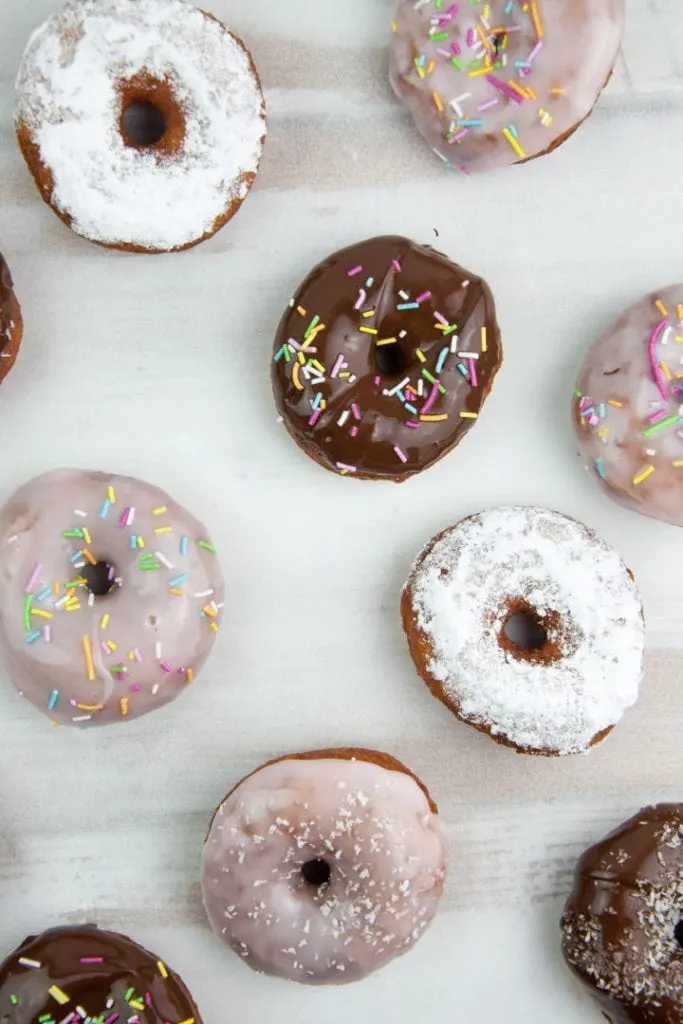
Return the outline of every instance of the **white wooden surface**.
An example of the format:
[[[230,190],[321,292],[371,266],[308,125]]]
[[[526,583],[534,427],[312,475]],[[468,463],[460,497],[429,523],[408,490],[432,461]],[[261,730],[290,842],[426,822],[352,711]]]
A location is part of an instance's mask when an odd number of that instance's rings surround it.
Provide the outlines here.
[[[171,961],[191,986],[207,1024],[323,1019],[329,1024],[377,1022],[598,1024],[600,1015],[562,967],[557,920],[580,849],[650,799],[683,798],[680,565],[683,533],[621,510],[596,493],[574,457],[567,412],[573,375],[586,346],[628,303],[649,289],[681,279],[683,12],[679,0],[627,0],[629,22],[623,60],[595,115],[576,137],[556,154],[520,169],[469,180],[448,176],[414,134],[386,87],[387,26],[394,0],[213,0],[210,6],[249,42],[268,93],[270,132],[260,182],[238,217],[212,241],[185,255],[151,258],[106,253],[76,238],[40,203],[14,142],[11,119],[13,76],[30,30],[58,5],[56,0],[0,0],[0,245],[11,265],[27,322],[22,357],[0,392],[0,502],[24,479],[62,463],[134,473],[163,485],[211,525],[231,588],[226,623],[202,680],[171,708],[126,726],[84,734],[51,728],[0,679],[0,956],[27,934],[56,922],[88,919],[129,932]],[[421,543],[440,528],[481,507],[507,502],[545,503],[585,520],[617,546],[637,574],[646,603],[649,649],[643,698],[607,745],[588,757],[557,761],[523,759],[456,723],[417,680],[403,644],[397,609],[399,588]],[[411,954],[363,983],[336,990],[311,990],[255,976],[214,939],[203,919],[198,886],[199,850],[212,810],[235,780],[271,755],[330,744],[374,745],[401,757],[428,782],[448,824],[452,849],[448,891],[435,926]],[[496,293],[507,359],[485,413],[462,447],[428,473],[401,487],[334,478],[303,458],[276,424],[269,386],[270,344],[280,312],[300,278],[323,254],[367,235],[396,231],[433,243],[488,279]]]

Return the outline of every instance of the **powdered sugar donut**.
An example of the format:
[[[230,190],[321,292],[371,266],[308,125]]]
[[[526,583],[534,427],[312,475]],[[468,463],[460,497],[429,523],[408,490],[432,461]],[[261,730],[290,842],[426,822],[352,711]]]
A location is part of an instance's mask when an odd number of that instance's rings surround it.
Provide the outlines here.
[[[0,659],[18,692],[58,724],[92,726],[138,717],[171,701],[187,688],[208,656],[218,632],[223,599],[223,579],[215,551],[204,526],[161,490],[134,478],[76,470],[56,470],[21,487],[0,512]]]
[[[434,917],[442,893],[445,868],[445,844],[436,807],[423,784],[395,759],[380,752],[347,748],[295,755],[266,764],[237,785],[218,808],[204,846],[202,881],[204,901],[209,920],[215,932],[255,970],[311,984],[342,984],[362,978],[412,947]]]
[[[517,0],[478,0],[458,3],[436,0],[399,0],[392,36],[390,74],[393,89],[410,111],[417,127],[437,155],[449,166],[469,172],[525,161],[555,149],[567,139],[592,110],[614,67],[623,34],[624,0]]]
[[[82,236],[107,246],[146,253],[185,249],[209,237],[233,216],[246,196],[256,176],[266,129],[264,103],[258,76],[248,51],[218,20],[181,0],[71,0],[35,31],[26,49],[17,79],[15,122],[20,147],[43,198],[66,224]]]
[[[608,495],[632,510],[683,527],[683,283],[646,296],[623,314],[589,350],[579,374],[573,400],[573,418],[582,457]]]
[[[583,752],[605,738],[637,698],[642,671],[644,628],[641,602],[633,577],[614,550],[587,527],[559,513],[532,507],[507,507],[478,514],[435,536],[418,558],[402,595],[402,617],[413,661],[433,693],[463,721],[524,753],[555,755]]]

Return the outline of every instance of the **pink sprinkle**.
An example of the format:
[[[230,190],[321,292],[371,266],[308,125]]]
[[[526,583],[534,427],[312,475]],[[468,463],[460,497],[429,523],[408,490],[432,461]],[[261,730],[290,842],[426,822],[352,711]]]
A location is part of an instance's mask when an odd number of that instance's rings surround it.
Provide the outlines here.
[[[656,350],[656,346],[662,335],[667,325],[667,320],[663,319],[657,325],[652,333],[649,342],[649,357],[654,379],[659,391],[663,398],[668,399],[668,396],[662,372],[657,363]]]
[[[472,47],[476,39],[476,35],[475,34],[474,29],[470,28],[467,33],[467,42],[468,46]]]
[[[530,53],[527,59],[527,63],[532,63],[542,48],[543,46],[543,41],[539,40],[534,47]]]
[[[360,264],[348,270],[348,277],[352,277],[362,272],[363,268]]]
[[[358,432],[358,427],[354,425],[350,430],[350,433],[349,431],[351,437],[354,438],[357,436]]]
[[[466,288],[468,287],[470,283],[469,279],[463,281],[461,286],[462,288]]]
[[[130,691],[134,692],[138,692],[142,689],[141,684],[134,684],[130,686]]]
[[[489,100],[482,104],[478,105],[477,110],[480,112],[490,109],[495,106],[499,103],[498,97],[494,97],[493,99]]]
[[[491,73],[486,74],[487,81],[488,81],[501,91],[505,93],[508,97],[518,104],[524,103],[526,97],[523,97]]]
[[[377,389],[381,386],[381,376],[377,375],[374,379],[374,384]]]
[[[120,1015],[115,1012],[106,1019],[105,1024],[113,1024],[120,1020]]]
[[[168,673],[172,673],[172,669],[170,665],[165,661],[161,661],[159,666],[163,669],[162,670]]]
[[[136,647],[133,652],[136,662],[141,663],[143,659],[140,650]]]
[[[101,641],[101,647],[105,655],[109,655],[111,653],[105,641]]]
[[[418,422],[410,421],[406,421],[405,426],[412,429],[417,429],[419,428],[419,424]]]
[[[462,128],[459,132],[453,135],[448,138],[448,143],[453,144],[459,141],[469,133],[469,128]]]
[[[448,320],[438,311],[434,313],[435,319],[444,326],[450,326]]]
[[[128,522],[128,516],[130,512],[130,508],[126,507],[123,511],[120,517],[119,522],[119,527],[123,528],[127,526]]]
[[[431,291],[426,291],[416,298],[416,302],[420,303],[425,301],[431,297]]]
[[[451,46],[452,52],[457,56],[461,54],[462,52],[461,46],[457,42],[453,42]]]
[[[470,379],[471,386],[475,389],[478,385],[478,382],[476,370],[476,361],[471,358],[468,361],[469,365]]]
[[[351,408],[354,418],[360,421],[362,418],[359,406],[356,402],[352,402]]]
[[[421,410],[421,414],[424,415],[430,410],[435,402],[439,392],[438,385],[436,384],[432,386],[432,390],[429,397],[423,406]]]
[[[101,964],[105,961],[100,957],[84,957],[80,959],[80,964]]]
[[[394,268],[397,272],[401,272],[401,266],[400,262],[396,259],[392,259],[392,264]]]
[[[287,342],[287,344],[295,350],[297,350],[301,349],[301,345],[294,339],[293,338],[289,338]]]
[[[666,417],[667,411],[668,410],[662,409],[649,416],[648,419],[650,424],[653,424],[661,420]]]
[[[359,310],[364,303],[366,299],[367,295],[366,291],[362,288],[359,291],[359,295],[354,308],[355,310]]]
[[[45,625],[43,632],[43,639],[45,643],[51,643],[51,629],[50,625]]]
[[[337,359],[332,370],[330,375],[332,379],[336,378],[338,374],[343,366],[344,362],[344,358],[343,354],[340,354]]]
[[[308,424],[311,427],[315,425],[322,414],[322,410],[319,408],[314,411],[309,419]]]
[[[149,992],[146,992],[145,995],[144,999],[147,1006],[151,1008],[152,1006],[152,1000],[151,996]]]
[[[32,593],[39,579],[43,566],[44,565],[37,563],[34,568],[25,588],[25,593],[28,594]]]
[[[339,462],[336,465],[340,471],[345,471],[351,473],[356,473],[356,467]]]
[[[407,463],[407,457],[403,451],[398,446],[394,446],[394,451],[402,463]]]

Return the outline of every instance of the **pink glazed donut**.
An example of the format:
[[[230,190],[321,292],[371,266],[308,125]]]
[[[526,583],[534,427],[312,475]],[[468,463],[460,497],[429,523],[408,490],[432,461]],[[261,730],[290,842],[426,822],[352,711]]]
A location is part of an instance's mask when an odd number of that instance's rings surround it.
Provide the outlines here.
[[[633,510],[674,525],[683,526],[683,284],[669,287],[647,296],[625,312],[589,350],[579,374],[574,396],[572,413],[580,452],[590,471],[610,497]]]
[[[217,634],[223,605],[223,578],[214,548],[203,525],[159,489],[134,478],[64,468],[44,475],[19,488],[0,512],[0,661],[17,690],[56,724],[90,726],[126,721],[167,704],[186,689],[209,654]]]
[[[559,147],[591,112],[615,65],[623,33],[625,0],[459,0],[400,0],[393,25],[389,76],[394,90],[412,115],[418,129],[439,158],[449,166],[467,173],[525,161]]]
[[[444,838],[437,809],[423,784],[398,761],[380,752],[347,748],[293,755],[265,765],[239,783],[218,807],[203,852],[202,890],[207,914],[215,933],[257,971],[309,984],[343,984],[362,978],[411,948],[433,919],[442,894],[446,859]]]

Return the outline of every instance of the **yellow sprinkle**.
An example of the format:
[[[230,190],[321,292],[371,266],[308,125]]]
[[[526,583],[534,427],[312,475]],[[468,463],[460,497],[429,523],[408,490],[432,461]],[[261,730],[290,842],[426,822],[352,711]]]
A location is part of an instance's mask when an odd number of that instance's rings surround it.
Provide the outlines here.
[[[307,311],[300,305],[299,304],[296,308],[297,312],[303,317],[307,316]]]
[[[128,712],[128,698],[124,697],[120,699],[119,704],[120,708],[120,712],[123,717],[127,716]]]
[[[211,622],[210,627],[212,631],[217,632],[219,631],[219,627],[217,623],[215,621]]]
[[[66,603],[65,608],[67,612],[77,611],[81,609],[80,601],[74,599]]]
[[[683,467],[683,460],[678,460],[673,462],[673,466],[677,468],[679,468]]]
[[[102,616],[100,623],[100,629],[105,630],[110,622],[110,617],[109,613]]]
[[[377,329],[361,326],[359,328],[359,332],[371,335],[376,335],[379,333]]]
[[[178,588],[170,588],[170,593],[175,596],[184,596],[184,592],[182,589]]]
[[[54,581],[53,586],[53,593],[55,596],[59,595],[61,587],[60,588],[60,584],[58,581]]]
[[[48,620],[53,618],[53,614],[44,610],[32,608],[31,614],[38,617],[43,618]]]
[[[128,658],[130,661],[134,661],[136,657],[135,651],[131,650],[128,654]]]
[[[397,337],[391,337],[389,338],[381,339],[377,340],[376,345],[380,346],[392,344],[397,342]]]
[[[655,306],[660,313],[664,317],[668,317],[668,311],[660,299],[655,300]]]
[[[108,500],[112,503],[116,503],[116,494],[113,486],[109,485],[107,494],[108,496]]]
[[[137,539],[137,545],[140,549],[144,549],[145,548],[145,544],[144,540],[142,536],[138,536]]]
[[[616,400],[608,400],[607,404],[613,407],[618,408],[622,408],[622,403]]]
[[[683,335],[675,335],[675,338],[676,342],[680,343],[683,342]]]
[[[91,565],[96,565],[97,561],[88,549],[83,549],[82,553]]]
[[[94,681],[95,677],[95,673],[93,661],[92,652],[89,636],[85,633],[82,637],[82,642],[85,658],[87,674],[88,681]]]
[[[478,413],[463,411],[460,414],[460,418],[476,419],[478,417]]]
[[[298,362],[293,365],[292,376],[292,380],[296,389],[302,391],[304,390],[304,386],[301,383],[299,377],[300,364]]]
[[[424,415],[420,415],[420,420],[424,422],[435,422],[447,420],[448,418],[447,414],[428,414]]]
[[[678,304],[677,309],[677,313],[679,320],[683,320],[683,304]]]
[[[208,616],[212,617],[216,617],[217,612],[211,605],[207,604],[201,610]]]
[[[604,425],[598,432],[598,436],[603,440],[610,434],[610,427]]]
[[[367,319],[373,317],[377,311],[374,309],[371,310],[369,310],[362,312],[362,317]]]
[[[162,527],[158,527],[154,529],[155,534],[166,534],[171,533],[173,529],[172,526],[164,526]]]
[[[431,75],[435,69],[437,63],[433,60],[432,59],[427,67],[426,72],[427,76]]]
[[[668,381],[672,380],[672,375],[667,363],[663,360],[660,365],[663,372]]]
[[[564,93],[564,89],[560,87],[554,87],[550,89],[550,93],[553,95],[563,95]]]
[[[194,679],[194,673],[192,668],[187,668],[185,675],[185,679],[187,683],[192,683]]]
[[[167,513],[167,506],[162,506],[152,510],[152,516],[159,516]]]
[[[530,6],[533,23],[538,39],[541,40],[544,36],[544,32],[537,6],[537,0],[531,0]]]
[[[164,979],[168,978],[168,972],[166,967],[162,960],[157,960],[157,967],[159,972]]]
[[[80,703],[76,705],[78,710],[93,712],[99,711],[103,709],[103,705],[94,705],[80,704]]]
[[[444,105],[442,100],[438,93],[435,92],[432,94],[435,105],[437,109],[440,113],[444,111]]]
[[[309,346],[313,344],[318,334],[326,329],[326,325],[321,323],[316,326],[307,336],[301,346],[302,351],[305,351]]]
[[[416,354],[418,358],[422,363],[426,362],[426,357],[419,347],[416,351]]]
[[[526,91],[520,88],[513,80],[509,80],[507,84],[509,88],[510,88],[526,100],[529,98]]]
[[[487,330],[486,326],[482,326],[481,331],[481,349],[482,353],[487,353]]]
[[[527,85],[524,90],[528,98],[533,100],[537,100],[537,95],[531,86]]]
[[[485,67],[475,70],[469,72],[469,77],[477,77],[490,72],[490,68],[491,66],[489,62]]]
[[[391,24],[391,29],[394,34],[398,31],[398,25],[396,21],[392,19]]]
[[[88,529],[83,526],[82,531],[85,542],[89,545],[92,543],[92,539]]]
[[[344,372],[340,372],[338,376],[339,376],[340,379],[346,379],[350,377],[351,376],[350,372],[346,371]]]
[[[187,1018],[186,1020],[179,1022],[179,1024],[195,1024],[195,1018]]]
[[[633,484],[638,485],[644,481],[655,471],[655,467],[649,464],[645,469],[640,472],[637,476],[633,478]]]
[[[327,401],[323,398],[320,402],[320,406],[318,407],[322,410],[320,411],[325,411],[327,408]]]
[[[511,132],[509,128],[504,128],[502,133],[516,154],[521,158],[525,158],[525,152]]]
[[[106,640],[106,645],[111,652],[115,652],[117,649],[117,645],[114,641],[110,640],[108,640],[107,642]]]
[[[70,1001],[70,997],[57,985],[52,985],[48,990],[49,994],[61,1005],[64,1005]]]
[[[424,79],[426,74],[424,68],[423,68],[418,64],[416,64],[416,70],[420,79]]]
[[[305,354],[301,351],[300,351],[297,356],[297,360],[302,366],[305,365],[306,359]]]

